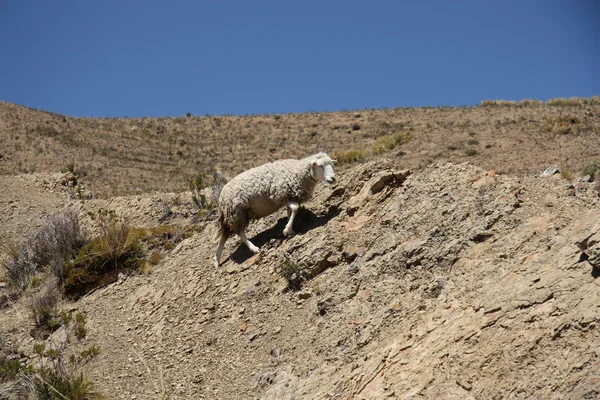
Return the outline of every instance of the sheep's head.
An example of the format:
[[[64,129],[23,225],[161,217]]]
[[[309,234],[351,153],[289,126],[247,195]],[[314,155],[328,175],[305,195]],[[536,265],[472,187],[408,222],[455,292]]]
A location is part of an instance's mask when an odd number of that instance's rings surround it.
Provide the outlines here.
[[[312,166],[312,171],[311,171],[313,179],[319,181],[323,181],[329,184],[333,184],[336,180],[335,175],[333,168],[333,164],[335,161],[330,158],[327,154],[323,153],[319,153],[311,160]]]

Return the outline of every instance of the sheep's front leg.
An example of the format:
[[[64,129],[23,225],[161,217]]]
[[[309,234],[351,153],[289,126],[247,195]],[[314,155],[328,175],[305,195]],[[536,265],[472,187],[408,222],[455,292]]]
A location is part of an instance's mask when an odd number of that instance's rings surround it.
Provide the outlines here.
[[[247,239],[247,238],[244,231],[240,231],[239,235],[244,244],[254,253],[260,253],[260,249]]]
[[[287,208],[288,206],[288,215],[289,219],[285,227],[283,232],[285,236],[291,236],[295,234],[295,233],[292,228],[293,223],[299,207],[298,204],[295,203],[291,201],[288,201]]]
[[[220,265],[220,258],[227,238],[225,235],[221,235],[219,244],[216,253],[214,257],[214,265],[217,269]]]

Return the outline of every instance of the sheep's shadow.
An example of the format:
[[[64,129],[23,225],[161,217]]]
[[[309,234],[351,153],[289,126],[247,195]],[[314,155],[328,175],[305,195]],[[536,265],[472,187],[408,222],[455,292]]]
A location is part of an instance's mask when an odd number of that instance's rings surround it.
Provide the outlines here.
[[[330,220],[338,215],[341,210],[336,206],[330,206],[325,212],[317,214],[307,209],[300,207],[293,224],[296,235],[301,235],[326,224]],[[261,248],[267,243],[272,242],[274,246],[279,246],[287,237],[282,233],[288,220],[287,216],[278,219],[275,225],[261,232],[249,239],[252,243]],[[241,264],[254,255],[247,247],[246,245],[240,242],[235,251],[228,257],[237,264]]]

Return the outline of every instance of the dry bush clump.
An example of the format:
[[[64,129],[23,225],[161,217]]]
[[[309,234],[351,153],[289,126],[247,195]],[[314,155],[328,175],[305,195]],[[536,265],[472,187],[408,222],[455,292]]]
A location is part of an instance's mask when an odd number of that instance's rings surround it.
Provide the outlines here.
[[[145,254],[140,242],[141,231],[130,226],[119,222],[110,222],[102,225],[103,233],[83,246],[72,261],[66,264],[62,276],[62,287],[65,295],[77,298],[95,288],[115,281],[120,271],[132,271],[139,270],[144,264],[144,258]]]
[[[480,106],[485,107],[510,107],[514,106],[517,102],[510,100],[484,100],[480,102]]]
[[[591,180],[595,179],[599,169],[600,162],[593,162],[595,163],[590,163],[585,166],[582,171],[582,175],[585,176],[590,176]]]
[[[584,99],[576,97],[573,97],[569,98],[555,98],[547,100],[545,104],[549,106],[572,107],[576,107],[584,105]]]
[[[39,293],[33,296],[30,305],[33,318],[35,322],[37,331],[42,334],[55,331],[61,324],[57,316],[58,314],[58,303],[60,300],[60,291],[55,281],[52,278]]]
[[[365,151],[362,149],[352,149],[347,151],[337,152],[333,154],[333,158],[340,164],[355,162],[359,161],[365,158]]]
[[[61,277],[64,264],[72,258],[74,254],[84,241],[79,225],[79,221],[75,212],[69,209],[65,211],[52,214],[46,218],[46,223],[33,238],[21,245],[20,247],[13,243],[3,243],[1,250],[6,255],[3,264],[7,281],[14,289],[22,291],[29,285],[33,274],[48,266],[55,276]]]
[[[399,133],[388,135],[378,138],[375,142],[372,147],[372,154],[377,155],[389,150],[393,149],[398,145],[404,144],[410,141],[412,138],[411,134],[406,132],[399,132]]]
[[[279,273],[283,276],[287,283],[287,289],[292,291],[296,291],[300,289],[305,279],[303,275],[301,265],[296,262],[290,258],[286,257],[283,263],[280,267]]]
[[[560,134],[564,134],[577,133],[581,128],[581,120],[576,116],[572,114],[568,113],[561,113],[561,114],[554,116],[546,118],[542,126],[542,130],[546,132],[556,133]]]
[[[41,229],[31,242],[30,247],[32,255],[32,261],[39,266],[48,266],[56,277],[61,277],[63,274],[63,267],[67,262],[71,260],[77,251],[84,243],[85,239],[81,231],[77,215],[73,210],[69,209],[63,212],[52,214],[47,218],[45,226]]]
[[[517,105],[524,107],[541,106],[545,105],[544,104],[541,100],[537,99],[522,99],[517,102]]]
[[[4,270],[5,278],[12,289],[16,291],[22,291],[28,286],[31,278],[36,270],[36,266],[32,261],[26,248],[20,248],[15,244],[11,242],[6,242],[1,245],[2,252],[4,255],[1,264]]]

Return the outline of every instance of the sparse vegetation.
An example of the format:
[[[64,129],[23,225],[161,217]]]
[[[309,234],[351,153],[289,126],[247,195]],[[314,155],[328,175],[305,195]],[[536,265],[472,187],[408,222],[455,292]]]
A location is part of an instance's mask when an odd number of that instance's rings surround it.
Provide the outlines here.
[[[115,281],[120,271],[132,271],[137,270],[143,265],[144,253],[140,243],[141,231],[121,222],[107,222],[102,225],[103,234],[86,244],[80,250],[74,260],[66,264],[62,278],[62,285],[64,293],[71,297],[78,297],[99,286]]]
[[[485,107],[510,107],[514,106],[517,102],[510,100],[485,100],[481,101],[480,106]]]
[[[580,106],[584,104],[581,98],[573,97],[571,98],[556,98],[550,99],[546,101],[546,105],[553,106]]]
[[[14,291],[24,290],[28,285],[32,275],[35,273],[36,268],[35,264],[31,261],[29,254],[25,248],[21,249],[15,243],[6,241],[1,245],[1,249],[4,254],[4,257],[1,262],[5,273],[5,279]]]
[[[286,257],[280,269],[281,274],[287,282],[287,288],[290,290],[295,291],[300,289],[304,280],[302,274],[302,270],[300,265],[289,257]]]
[[[570,113],[562,113],[552,117],[546,118],[542,126],[543,131],[548,132],[563,134],[577,133],[579,129],[580,119],[576,116]]]
[[[519,100],[517,103],[517,105],[524,107],[541,106],[543,106],[544,103],[541,100],[537,99],[522,99],[524,100]]]
[[[468,157],[474,156],[478,154],[477,150],[473,149],[467,149],[465,152],[466,156],[470,156]]]
[[[596,176],[598,172],[599,167],[599,163],[590,163],[585,166],[582,171],[582,175],[584,176],[589,175],[592,180],[595,179]]]
[[[214,203],[208,200],[204,192],[205,187],[206,188],[203,175],[200,173],[198,173],[195,178],[189,179],[188,184],[189,189],[192,193],[192,200],[198,208],[198,213],[202,214],[214,207]]]
[[[386,151],[394,149],[398,145],[400,145],[409,142],[412,138],[411,134],[406,132],[399,132],[399,133],[388,135],[378,138],[375,142],[372,147],[372,151],[373,155],[381,154]]]
[[[32,398],[53,400],[76,399],[80,400],[103,399],[102,395],[97,392],[92,384],[82,371],[83,366],[100,354],[100,348],[96,346],[91,346],[78,352],[70,351],[67,344],[72,343],[72,334],[79,342],[85,338],[85,315],[78,312],[74,318],[71,312],[67,313],[64,312],[54,316],[56,324],[64,326],[66,338],[62,343],[48,347],[45,341],[39,341],[33,345],[33,350],[38,359],[35,363],[30,362],[24,363],[20,361],[16,350],[10,351],[3,350],[4,346],[0,346],[0,383],[4,384],[0,388],[0,399],[28,399]]]
[[[57,306],[60,299],[60,293],[55,281],[53,280],[49,281],[43,290],[32,298],[30,306],[33,318],[36,324],[36,328],[39,333],[50,333],[56,330],[61,324],[57,316],[58,314],[58,308]]]
[[[333,158],[337,160],[337,162],[341,164],[355,162],[359,161],[365,158],[365,152],[361,148],[357,150],[351,150],[339,152],[333,154]]]
[[[581,127],[596,134],[599,130],[596,115],[600,96],[588,98],[542,101],[534,99],[525,99],[517,101],[491,100],[483,101],[481,107],[432,107],[352,110],[348,111],[260,116],[253,115],[223,117],[185,116],[170,118],[72,118],[40,112],[4,103],[0,114],[18,116],[18,121],[30,120],[31,124],[14,123],[14,131],[7,135],[0,168],[4,173],[37,171],[42,172],[56,171],[65,167],[65,160],[54,155],[62,154],[69,160],[79,160],[76,170],[81,170],[80,180],[85,180],[85,188],[98,197],[156,191],[178,191],[187,186],[189,178],[200,172],[206,178],[204,183],[210,185],[210,175],[218,169],[232,176],[259,164],[281,158],[292,157],[297,158],[311,152],[300,150],[316,142],[310,138],[313,131],[317,133],[319,148],[332,154],[363,150],[365,157],[370,156],[374,139],[401,131],[434,133],[443,130],[458,134],[477,129],[481,135],[477,137],[481,142],[488,141],[489,129],[501,129],[510,124],[512,133],[519,131],[530,132],[554,112],[569,111],[581,119]],[[50,127],[52,139],[32,132],[30,127]],[[484,113],[486,118],[468,123],[463,113]],[[509,123],[502,113],[509,109],[516,112]],[[405,159],[414,168],[421,164],[412,157]],[[420,136],[415,147],[420,149],[426,139]],[[81,191],[80,198],[87,199],[88,191]],[[353,124],[358,124],[361,129],[353,130]],[[576,168],[580,169],[584,166],[579,162]],[[107,177],[113,177],[108,185]],[[495,126],[495,120],[502,121]]]
[[[49,267],[53,274],[59,278],[62,274],[62,269],[65,263],[71,259],[83,242],[83,237],[80,231],[77,215],[70,209],[64,212],[52,214],[46,218],[46,223],[32,239],[20,246],[13,243],[3,243],[2,250],[7,257],[3,263],[6,273],[6,278],[12,288],[23,291],[28,285],[34,273],[45,267]]]

